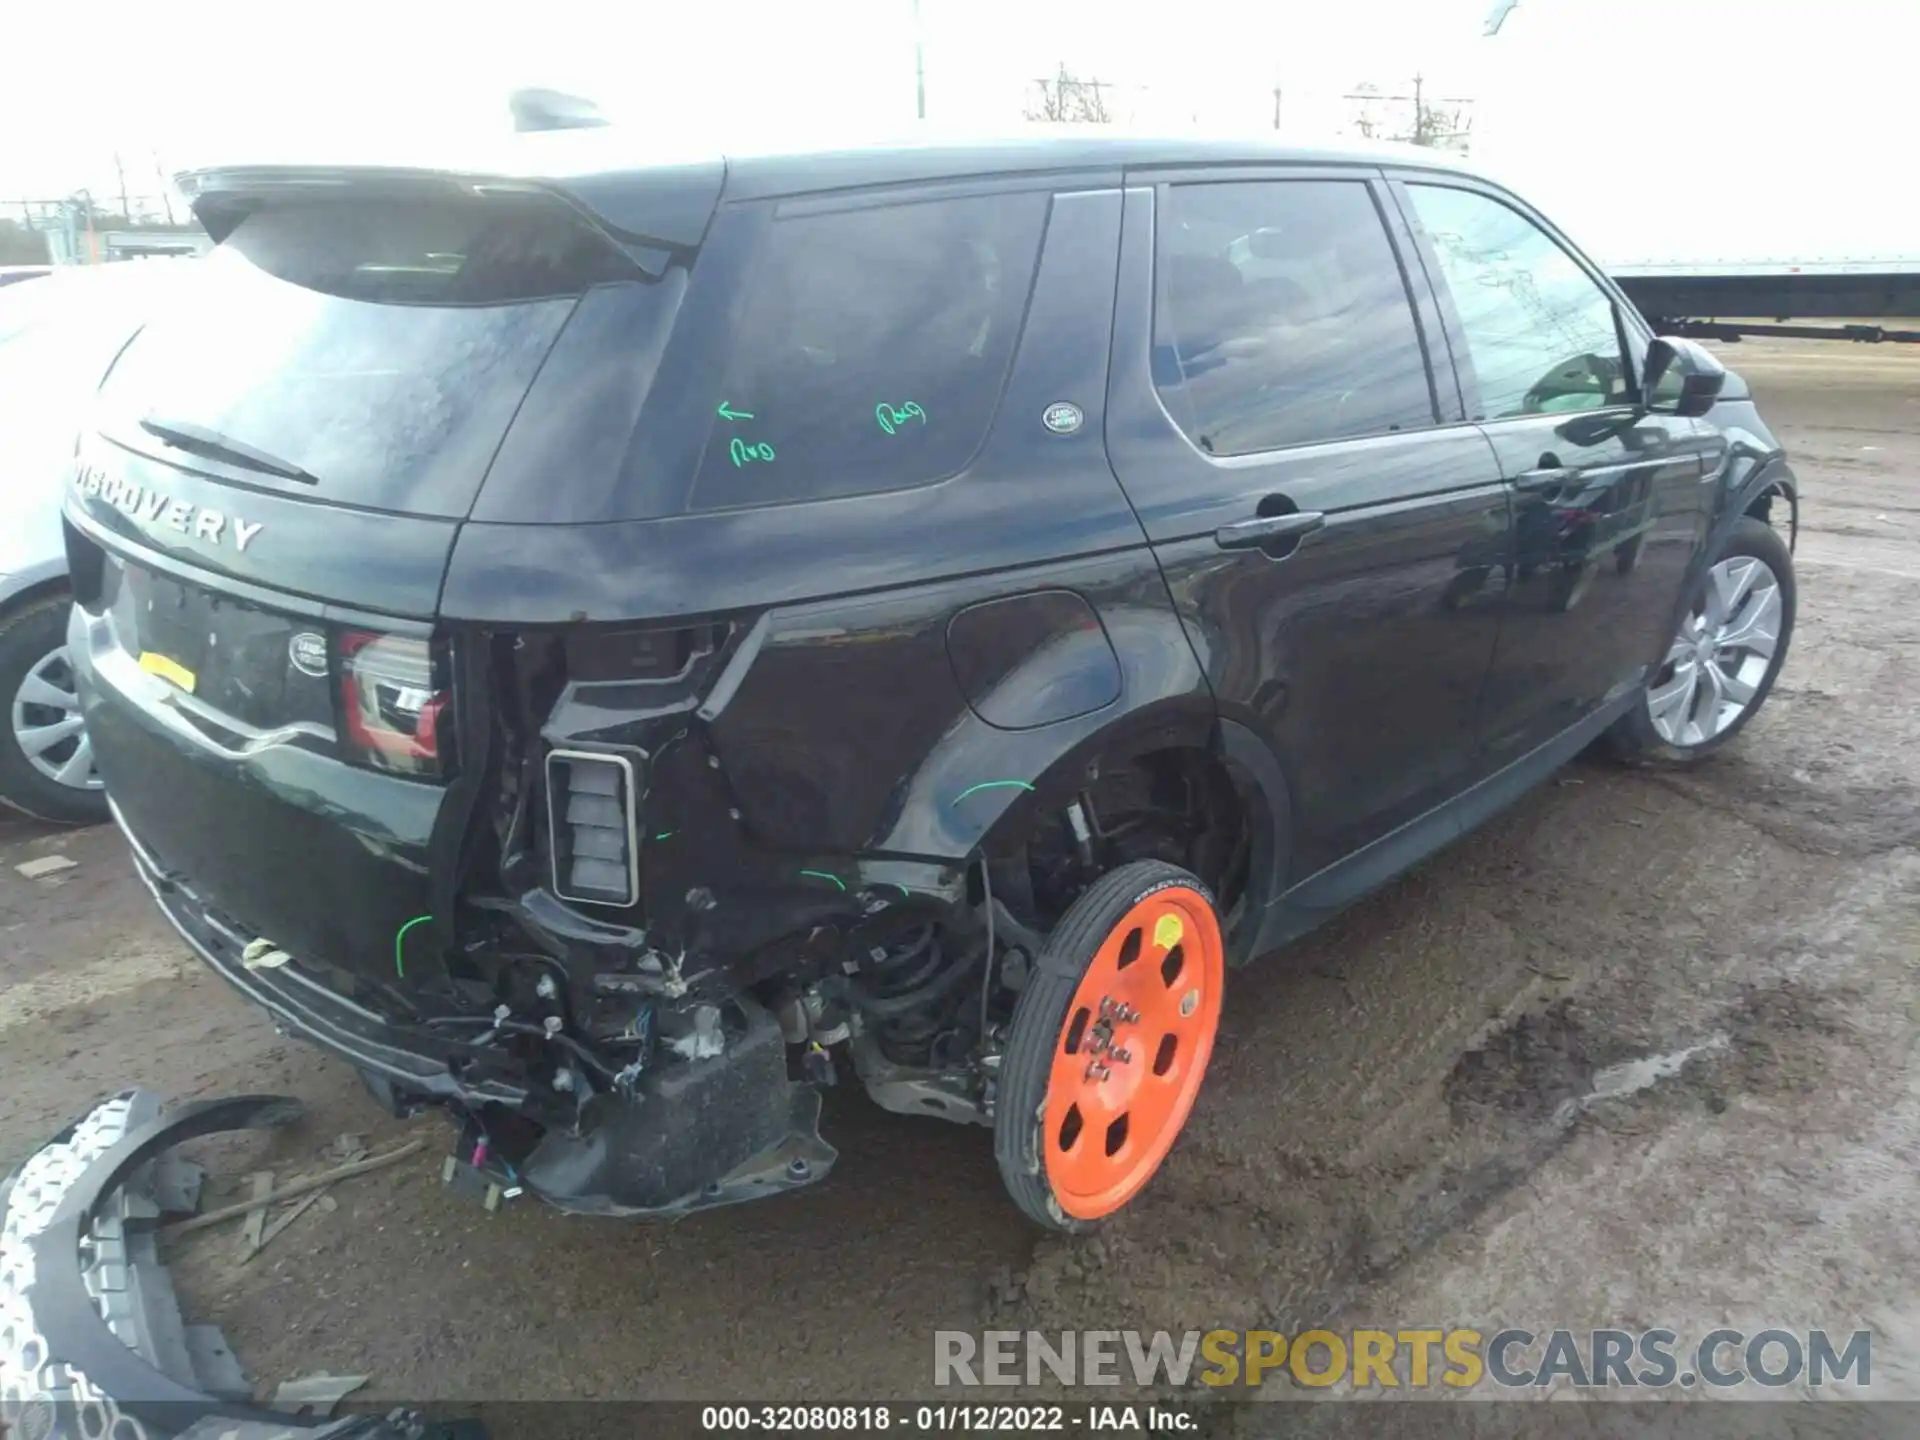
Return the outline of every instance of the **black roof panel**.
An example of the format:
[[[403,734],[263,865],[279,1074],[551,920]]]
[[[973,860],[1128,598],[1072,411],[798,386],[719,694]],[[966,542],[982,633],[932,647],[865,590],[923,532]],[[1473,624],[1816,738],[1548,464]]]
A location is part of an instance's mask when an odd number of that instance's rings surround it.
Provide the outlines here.
[[[198,209],[219,209],[219,197],[363,183],[503,183],[552,191],[568,199],[623,236],[696,244],[718,199],[758,199],[794,194],[1027,173],[1108,173],[1143,168],[1267,165],[1364,164],[1469,171],[1456,156],[1404,146],[1349,144],[1302,146],[1259,136],[1141,135],[1107,126],[1044,125],[1008,137],[946,136],[923,130],[903,139],[818,146],[754,146],[674,147],[642,132],[614,126],[521,134],[462,156],[433,157],[425,163],[274,163],[200,168],[182,173],[179,184]]]

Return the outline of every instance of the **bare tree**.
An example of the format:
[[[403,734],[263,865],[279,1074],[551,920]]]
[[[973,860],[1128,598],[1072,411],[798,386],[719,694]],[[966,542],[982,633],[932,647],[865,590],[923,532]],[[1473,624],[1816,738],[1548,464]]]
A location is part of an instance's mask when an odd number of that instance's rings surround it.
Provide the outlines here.
[[[48,263],[49,253],[45,236],[37,232],[27,224],[8,217],[0,217],[0,265],[36,265]]]
[[[1457,98],[1431,99],[1426,95],[1422,75],[1413,76],[1411,95],[1384,95],[1371,83],[1358,84],[1345,98],[1354,104],[1352,127],[1362,136],[1466,153],[1471,131],[1471,101]]]
[[[1027,119],[1055,123],[1112,123],[1113,117],[1103,91],[1103,81],[1077,79],[1062,62],[1054,77],[1036,80],[1037,99],[1024,112]]]

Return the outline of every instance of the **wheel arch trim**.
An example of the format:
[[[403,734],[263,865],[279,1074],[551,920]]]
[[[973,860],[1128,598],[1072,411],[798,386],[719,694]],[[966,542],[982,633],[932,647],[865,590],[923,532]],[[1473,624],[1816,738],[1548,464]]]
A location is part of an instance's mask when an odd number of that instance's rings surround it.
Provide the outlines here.
[[[1725,512],[1719,517],[1708,548],[1711,552],[1740,518],[1750,513],[1755,503],[1763,497],[1777,495],[1786,500],[1789,512],[1786,540],[1789,553],[1796,551],[1799,524],[1799,497],[1797,476],[1784,458],[1776,456],[1760,465],[1741,482]]]

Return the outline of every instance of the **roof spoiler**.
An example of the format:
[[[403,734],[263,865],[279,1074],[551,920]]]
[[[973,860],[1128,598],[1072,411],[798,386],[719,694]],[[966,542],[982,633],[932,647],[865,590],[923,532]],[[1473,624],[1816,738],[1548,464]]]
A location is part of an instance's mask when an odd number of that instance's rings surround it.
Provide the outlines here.
[[[523,88],[512,92],[507,100],[517,132],[529,132],[604,127],[610,123],[592,100],[555,90],[540,88]]]
[[[298,166],[213,168],[181,172],[175,183],[215,243],[223,241],[246,215],[263,204],[289,200],[318,201],[336,197],[392,197],[509,195],[544,196],[567,204],[654,274],[662,258],[648,251],[691,251],[701,244],[725,182],[725,163],[717,159],[696,164],[629,171],[617,168],[603,171],[590,166],[560,174],[508,169],[482,171],[360,166]]]

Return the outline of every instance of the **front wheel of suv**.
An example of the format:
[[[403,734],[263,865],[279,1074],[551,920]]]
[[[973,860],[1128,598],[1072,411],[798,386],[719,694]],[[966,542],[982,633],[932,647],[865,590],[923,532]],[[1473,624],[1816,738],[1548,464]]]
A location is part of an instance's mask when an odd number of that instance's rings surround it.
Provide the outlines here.
[[[1788,652],[1795,616],[1797,593],[1791,555],[1779,534],[1764,522],[1749,516],[1738,519],[1703,575],[1680,626],[1655,671],[1641,702],[1613,726],[1606,737],[1607,749],[1623,760],[1685,765],[1701,761],[1729,743],[1763,706]]]
[[[0,735],[0,801],[34,817],[62,824],[99,824],[109,818],[105,791],[94,767],[91,747],[83,725],[66,643],[66,624],[72,601],[63,593],[35,599],[0,620],[0,701],[5,704],[8,723]]]

